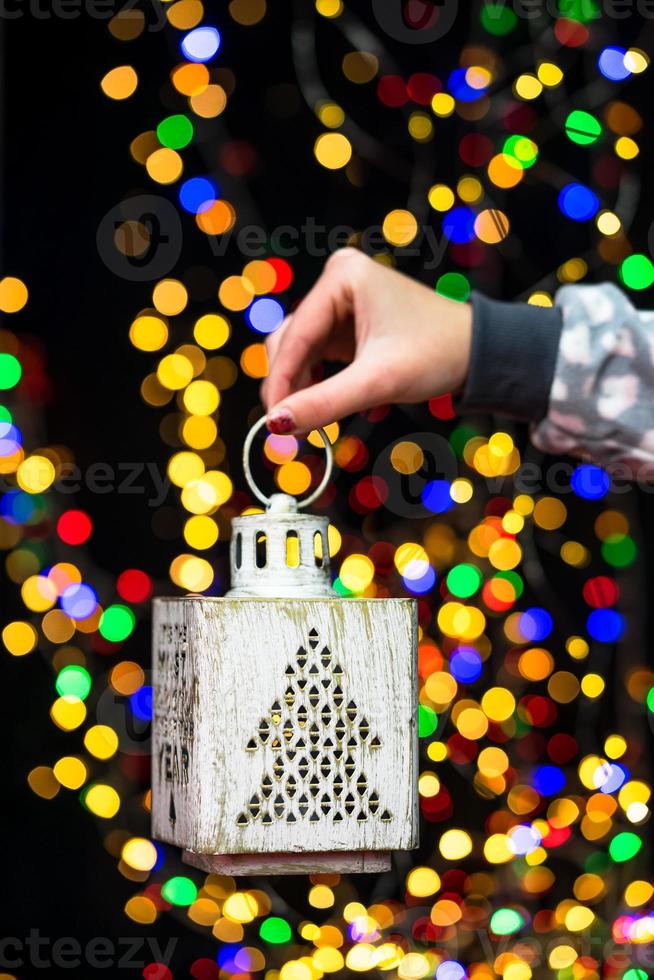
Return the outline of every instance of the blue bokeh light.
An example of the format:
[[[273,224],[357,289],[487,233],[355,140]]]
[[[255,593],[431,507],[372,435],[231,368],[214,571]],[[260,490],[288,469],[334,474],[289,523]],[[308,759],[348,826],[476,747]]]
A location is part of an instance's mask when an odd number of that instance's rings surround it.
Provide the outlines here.
[[[153,709],[153,692],[151,686],[145,685],[130,696],[129,701],[132,712],[136,717],[144,721],[151,721]]]
[[[181,51],[189,61],[199,63],[205,62],[213,58],[220,48],[221,36],[216,28],[209,26],[201,26],[191,31],[181,40]]]
[[[218,197],[218,190],[213,181],[204,177],[195,177],[187,180],[181,186],[179,193],[179,199],[182,206],[185,210],[193,214],[202,213],[210,208]]]
[[[477,88],[470,85],[467,80],[468,72],[468,68],[458,68],[451,73],[448,80],[447,85],[448,90],[453,97],[460,102],[470,103],[480,100],[485,94],[485,87]]]
[[[90,585],[83,583],[73,583],[65,589],[60,598],[60,604],[62,609],[71,619],[78,620],[82,620],[86,619],[94,613],[98,604],[97,596],[94,590]]]
[[[596,609],[589,614],[587,620],[587,631],[593,639],[599,642],[612,643],[620,639],[624,631],[625,625],[624,620],[621,614],[615,610],[611,609]]]
[[[603,76],[612,81],[623,81],[629,77],[631,73],[625,62],[626,50],[622,47],[612,45],[604,48],[601,52],[598,58],[598,67]]]
[[[539,607],[531,607],[520,615],[519,624],[520,632],[524,638],[530,642],[538,642],[547,638],[553,630],[553,622],[552,617],[548,611]]]
[[[592,219],[597,213],[600,207],[600,201],[591,189],[579,183],[570,183],[559,193],[558,204],[563,214],[572,220],[580,222]]]
[[[571,478],[571,486],[575,495],[588,500],[599,500],[605,497],[610,489],[610,478],[607,472],[600,467],[593,464],[581,464],[574,471]]]
[[[566,780],[564,773],[557,766],[549,765],[544,765],[537,768],[534,772],[532,778],[532,783],[534,787],[540,795],[545,796],[555,795],[564,787]]]
[[[448,239],[455,244],[469,244],[475,237],[475,228],[476,214],[471,208],[463,207],[457,207],[450,210],[443,219],[443,232]]]
[[[450,657],[449,666],[449,671],[458,683],[472,683],[478,679],[482,673],[482,659],[478,651],[471,647],[462,646],[456,649]]]
[[[252,329],[263,334],[268,334],[272,333],[280,327],[285,317],[285,310],[278,301],[267,297],[256,299],[247,309],[245,315],[247,322]]]
[[[451,486],[449,482],[445,480],[434,480],[428,482],[423,489],[422,494],[422,500],[425,507],[434,513],[443,513],[451,509],[454,504],[450,492]]]
[[[0,514],[8,523],[19,524],[24,524],[28,522],[34,513],[37,507],[37,501],[35,496],[19,490],[12,489],[5,493],[0,502]]]
[[[424,594],[430,591],[435,586],[437,578],[435,570],[429,565],[424,573],[418,578],[410,578],[403,576],[403,582],[406,590],[418,595]]]

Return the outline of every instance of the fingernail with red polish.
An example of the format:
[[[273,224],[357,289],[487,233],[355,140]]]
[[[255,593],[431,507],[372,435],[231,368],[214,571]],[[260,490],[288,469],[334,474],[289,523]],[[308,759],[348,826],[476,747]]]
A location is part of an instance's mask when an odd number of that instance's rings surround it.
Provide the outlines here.
[[[296,428],[296,423],[293,414],[287,409],[283,409],[272,413],[267,418],[267,425],[270,432],[279,435],[284,435],[293,432]]]

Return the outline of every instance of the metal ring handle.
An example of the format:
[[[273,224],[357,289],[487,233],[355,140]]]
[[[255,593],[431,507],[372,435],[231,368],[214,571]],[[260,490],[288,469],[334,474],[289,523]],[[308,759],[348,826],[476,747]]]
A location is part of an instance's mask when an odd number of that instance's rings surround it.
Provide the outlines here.
[[[245,439],[243,450],[243,467],[246,480],[255,497],[268,507],[271,502],[271,498],[264,495],[259,489],[254,480],[249,463],[249,456],[255,436],[266,423],[265,415],[252,426]],[[318,427],[317,431],[321,437],[325,446],[326,456],[326,468],[322,481],[316,490],[305,500],[298,502],[298,509],[308,507],[320,497],[325,490],[331,478],[333,467],[333,453],[330,441],[324,429]]]

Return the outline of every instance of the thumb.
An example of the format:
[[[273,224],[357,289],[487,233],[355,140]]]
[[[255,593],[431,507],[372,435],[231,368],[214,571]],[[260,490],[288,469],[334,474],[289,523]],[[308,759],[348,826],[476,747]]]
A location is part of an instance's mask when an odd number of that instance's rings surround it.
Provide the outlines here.
[[[286,434],[307,432],[383,402],[374,370],[356,361],[332,377],[291,394],[269,410],[267,417],[267,424],[270,431],[276,434]]]

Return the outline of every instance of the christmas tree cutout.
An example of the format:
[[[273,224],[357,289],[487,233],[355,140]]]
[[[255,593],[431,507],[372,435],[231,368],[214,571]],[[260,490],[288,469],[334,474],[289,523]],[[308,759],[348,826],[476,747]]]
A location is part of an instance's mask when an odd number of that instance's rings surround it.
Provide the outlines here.
[[[314,628],[309,632],[307,647],[300,646],[293,661],[285,670],[285,696],[272,704],[268,715],[260,720],[257,730],[246,746],[247,752],[263,751],[269,763],[264,769],[260,786],[235,821],[241,828],[258,821],[265,826],[282,819],[291,825],[305,819],[314,824],[324,817],[338,824],[350,818],[364,823],[371,816],[388,823],[392,818],[388,810],[382,809],[378,792],[370,787],[364,765],[365,754],[381,747],[379,735],[372,735],[369,723],[353,699],[348,699],[344,691],[344,671],[327,646],[321,644],[318,632]]]

